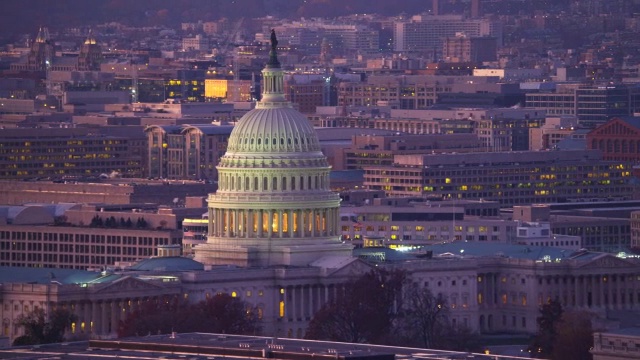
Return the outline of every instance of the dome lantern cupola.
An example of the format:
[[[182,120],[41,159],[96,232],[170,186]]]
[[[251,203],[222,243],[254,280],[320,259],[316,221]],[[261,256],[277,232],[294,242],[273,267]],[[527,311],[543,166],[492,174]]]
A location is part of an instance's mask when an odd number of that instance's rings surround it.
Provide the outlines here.
[[[218,164],[219,183],[217,192],[208,196],[209,229],[206,243],[198,245],[194,250],[195,260],[207,265],[232,265],[249,267],[264,266],[306,266],[322,256],[351,256],[351,245],[342,243],[339,224],[340,199],[338,194],[330,190],[329,181],[330,166],[321,150],[317,134],[307,118],[291,106],[284,96],[283,73],[277,58],[277,38],[272,30],[270,57],[262,72],[264,83],[262,100],[239,120],[229,137],[227,151]]]

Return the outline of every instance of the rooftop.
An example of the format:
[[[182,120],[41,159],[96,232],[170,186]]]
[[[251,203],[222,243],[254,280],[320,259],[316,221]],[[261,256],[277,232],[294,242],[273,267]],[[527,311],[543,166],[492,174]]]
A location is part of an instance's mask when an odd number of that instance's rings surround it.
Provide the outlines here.
[[[273,359],[324,360],[383,360],[404,359],[408,360],[419,359],[481,359],[508,360],[525,359],[521,357],[477,354],[439,350],[397,347],[350,343],[344,343],[271,337],[194,333],[172,334],[110,340],[95,340],[80,342],[44,345],[33,347],[17,347],[6,349],[0,349],[0,358],[38,359],[43,357],[61,359],[99,359],[110,358],[149,359],[154,358],[173,359],[214,359],[220,357],[231,360],[240,359],[259,359],[268,358]]]

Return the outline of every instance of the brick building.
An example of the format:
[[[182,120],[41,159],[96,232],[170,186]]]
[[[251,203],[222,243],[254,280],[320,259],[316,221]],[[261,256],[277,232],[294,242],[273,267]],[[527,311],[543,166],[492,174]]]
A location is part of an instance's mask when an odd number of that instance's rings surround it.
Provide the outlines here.
[[[640,117],[636,117],[624,118],[616,117],[598,127],[587,134],[587,149],[598,149],[602,151],[603,155],[603,159],[608,160],[636,163],[640,162]]]

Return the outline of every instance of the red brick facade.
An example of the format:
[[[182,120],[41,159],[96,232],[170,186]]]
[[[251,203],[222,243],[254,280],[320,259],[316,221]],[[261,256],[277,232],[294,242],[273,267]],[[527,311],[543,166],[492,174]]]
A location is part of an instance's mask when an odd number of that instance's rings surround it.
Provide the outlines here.
[[[640,118],[620,119],[622,118],[613,118],[587,134],[587,149],[600,149],[603,153],[603,159],[618,161],[629,163],[640,163]]]

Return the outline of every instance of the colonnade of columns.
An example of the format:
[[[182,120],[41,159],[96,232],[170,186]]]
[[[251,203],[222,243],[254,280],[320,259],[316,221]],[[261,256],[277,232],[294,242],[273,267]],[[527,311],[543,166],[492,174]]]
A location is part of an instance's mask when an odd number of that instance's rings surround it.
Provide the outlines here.
[[[440,134],[440,128],[438,124],[429,123],[420,121],[375,121],[375,128],[380,129],[391,130],[396,131],[400,131],[413,134]]]
[[[120,322],[125,321],[128,316],[137,310],[147,302],[151,302],[166,301],[164,296],[152,297],[129,298],[101,300],[60,303],[56,305],[59,307],[64,307],[70,310],[77,318],[70,330],[73,334],[91,334],[91,336],[111,336],[117,333]]]
[[[281,301],[285,301],[285,311],[282,317],[289,321],[309,321],[319,309],[325,304],[339,297],[340,292],[345,290],[343,284],[332,285],[304,285],[288,286],[284,288],[284,294],[281,295]]]
[[[598,274],[596,275],[560,276],[546,276],[538,279],[543,282],[545,292],[541,294],[543,303],[549,299],[559,299],[565,306],[578,307],[598,307],[610,309],[631,309],[640,307],[640,283],[636,275],[622,274]]]
[[[537,298],[528,299],[534,307],[551,300],[559,299],[564,306],[590,308],[596,307],[612,309],[635,309],[640,308],[640,280],[634,274],[606,274],[557,276],[553,275],[526,278],[523,289],[521,281],[517,281],[515,285],[502,285],[499,281],[500,273],[482,273],[478,275],[483,279],[478,284],[478,290],[479,296],[482,300],[482,305],[492,307],[501,305],[500,294],[508,294],[507,303],[511,302],[509,294],[514,292],[528,294],[532,297],[537,294]],[[528,284],[534,280],[537,284]],[[521,304],[519,295],[517,304]],[[531,293],[537,289],[538,294]]]
[[[328,172],[324,172],[319,174],[309,174],[297,176],[290,174],[271,176],[264,176],[244,175],[225,172],[221,172],[219,176],[219,191],[259,191],[276,192],[280,191],[293,192],[302,192],[310,190],[329,190],[330,181]],[[274,138],[274,141],[278,140]]]
[[[237,209],[209,208],[209,218],[215,220],[209,223],[209,236],[232,238],[232,237],[245,238],[287,238],[302,237],[335,236],[339,235],[339,208],[307,209]]]

